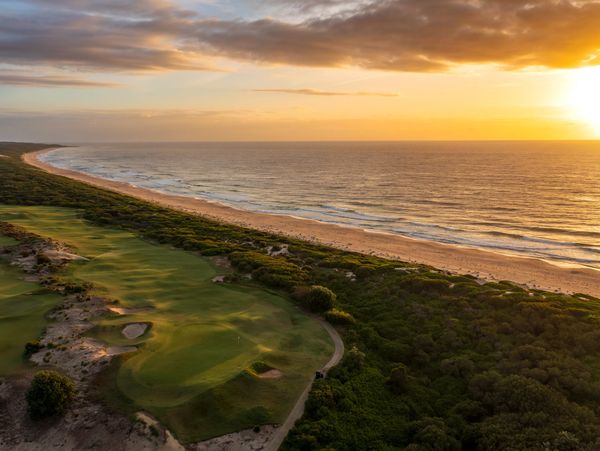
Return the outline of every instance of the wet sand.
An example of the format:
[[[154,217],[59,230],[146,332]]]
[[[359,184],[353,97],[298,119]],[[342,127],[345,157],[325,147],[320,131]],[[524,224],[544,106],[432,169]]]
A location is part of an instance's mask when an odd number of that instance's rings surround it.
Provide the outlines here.
[[[396,235],[373,232],[289,216],[259,213],[237,209],[216,203],[182,196],[164,194],[118,182],[107,180],[77,172],[57,168],[39,160],[39,156],[52,149],[48,149],[22,155],[25,162],[42,170],[172,208],[228,223],[352,251],[401,261],[425,264],[457,274],[469,274],[485,280],[507,280],[533,288],[570,293],[584,293],[600,297],[600,271],[584,268],[563,267],[533,258],[520,258],[487,251],[414,239]]]

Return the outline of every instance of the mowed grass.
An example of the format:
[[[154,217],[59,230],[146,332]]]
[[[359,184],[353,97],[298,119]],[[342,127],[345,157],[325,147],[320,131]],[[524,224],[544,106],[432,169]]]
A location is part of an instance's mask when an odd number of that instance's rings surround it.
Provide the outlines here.
[[[68,276],[93,283],[98,294],[119,300],[117,307],[138,310],[127,315],[106,317],[100,320],[93,332],[96,337],[115,345],[139,344],[139,350],[123,359],[111,384],[119,393],[112,399],[126,399],[132,408],[143,409],[158,417],[184,441],[195,441],[250,427],[256,424],[283,421],[315,372],[333,353],[333,344],[322,326],[282,297],[256,288],[216,284],[210,280],[219,273],[208,259],[166,246],[148,243],[127,232],[95,226],[79,218],[74,210],[43,207],[0,207],[0,219],[20,225],[33,232],[65,242],[90,260],[68,266]],[[244,370],[257,361],[262,361],[284,373],[280,379],[260,379],[246,374]],[[128,341],[120,331],[127,323],[151,323],[150,329],[140,338]]]
[[[46,324],[45,314],[53,307],[58,304],[61,299],[58,295],[42,290],[38,284],[22,281],[23,274],[4,261],[0,260],[0,375],[4,376],[14,373],[24,366],[25,362],[23,356],[25,343],[37,339]],[[16,243],[5,237],[0,236],[0,247]]]

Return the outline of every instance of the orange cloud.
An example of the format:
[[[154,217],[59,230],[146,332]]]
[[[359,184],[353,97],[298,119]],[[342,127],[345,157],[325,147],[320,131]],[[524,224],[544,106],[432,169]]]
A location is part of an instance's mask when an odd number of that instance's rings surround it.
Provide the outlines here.
[[[206,51],[234,58],[262,62],[309,66],[355,66],[364,68],[403,71],[443,71],[462,63],[494,63],[510,68],[541,66],[553,68],[567,68],[600,63],[600,2],[592,0],[435,0],[383,0],[369,2],[339,14],[309,19],[301,23],[290,23],[269,19],[246,22],[240,21],[208,21],[198,28],[198,37]],[[316,9],[318,1],[310,1],[311,10]],[[332,4],[332,0],[320,2],[326,7]]]

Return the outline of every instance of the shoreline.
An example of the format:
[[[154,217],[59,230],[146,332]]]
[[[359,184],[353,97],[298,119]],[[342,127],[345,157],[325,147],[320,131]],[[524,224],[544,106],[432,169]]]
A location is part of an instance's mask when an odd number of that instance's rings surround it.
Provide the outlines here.
[[[600,298],[600,272],[592,269],[564,267],[534,258],[515,257],[489,251],[469,248],[423,240],[347,227],[297,217],[253,212],[235,208],[209,201],[182,196],[161,193],[119,182],[108,180],[74,171],[57,168],[38,159],[42,155],[56,148],[50,148],[22,155],[22,161],[41,170],[160,205],[222,222],[354,252],[395,260],[428,265],[438,269],[458,274],[468,274],[484,280],[506,280],[532,288],[569,293],[584,293]]]

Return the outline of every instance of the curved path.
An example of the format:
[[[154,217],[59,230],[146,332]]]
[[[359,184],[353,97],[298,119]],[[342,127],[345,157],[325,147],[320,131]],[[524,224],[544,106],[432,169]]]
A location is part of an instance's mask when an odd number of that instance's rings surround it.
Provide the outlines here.
[[[305,389],[296,403],[283,424],[277,429],[270,442],[264,449],[266,451],[277,451],[283,442],[288,433],[294,426],[297,420],[301,418],[304,412],[305,403],[312,387],[314,378]],[[340,362],[344,353],[344,344],[342,339],[334,327],[322,319],[317,319],[329,334],[333,341],[335,346],[334,352],[330,360],[322,367],[320,371],[325,373]]]

